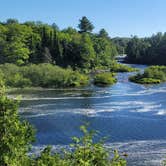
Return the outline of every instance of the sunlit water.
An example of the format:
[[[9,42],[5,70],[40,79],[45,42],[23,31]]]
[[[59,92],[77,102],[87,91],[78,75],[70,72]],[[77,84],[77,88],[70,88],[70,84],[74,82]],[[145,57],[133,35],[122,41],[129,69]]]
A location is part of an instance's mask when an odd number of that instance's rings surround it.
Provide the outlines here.
[[[99,131],[97,139],[107,136],[106,147],[115,147],[121,152],[127,153],[130,156],[127,158],[129,166],[159,166],[166,155],[166,83],[158,85],[145,86],[132,83],[128,81],[128,76],[134,73],[119,73],[117,77],[119,81],[114,85],[109,87],[101,88],[91,86],[83,89],[53,90],[21,90],[8,95],[15,96],[22,94],[22,99],[20,111],[21,116],[26,119],[37,128],[37,139],[32,151],[37,153],[46,145],[53,145],[54,149],[65,146],[70,145],[72,136],[80,136],[79,126],[85,121],[89,122],[92,129]],[[143,70],[146,66],[138,65],[134,66]]]

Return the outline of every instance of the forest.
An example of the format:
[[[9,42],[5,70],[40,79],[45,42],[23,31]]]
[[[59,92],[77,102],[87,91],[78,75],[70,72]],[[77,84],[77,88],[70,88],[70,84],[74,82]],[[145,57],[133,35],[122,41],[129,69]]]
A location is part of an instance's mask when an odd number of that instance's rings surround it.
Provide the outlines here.
[[[50,63],[55,64],[62,67],[70,67],[75,70],[78,68],[83,68],[90,69],[101,66],[106,66],[110,65],[111,61],[117,54],[116,46],[113,43],[111,39],[105,29],[101,29],[99,33],[96,34],[91,32],[94,28],[93,24],[84,16],[79,21],[78,25],[79,31],[71,27],[61,30],[58,27],[55,23],[51,25],[46,24],[39,21],[37,22],[30,21],[22,23],[20,23],[15,19],[9,19],[5,22],[0,23],[0,64],[9,63],[13,63],[19,65],[25,65],[31,63]]]
[[[144,64],[157,65],[166,65],[166,33],[162,33],[160,32],[156,34],[151,36],[152,37],[140,38],[136,37],[138,36],[134,36],[128,43],[126,47],[126,52],[127,56],[126,61],[130,63]]]
[[[98,33],[93,33],[94,26],[87,17],[83,16],[79,21],[78,30],[71,27],[61,30],[58,27],[55,23],[51,25],[46,24],[39,21],[35,22],[31,21],[20,23],[15,19],[7,19],[6,22],[0,22],[0,77],[7,87],[15,87],[19,88],[28,87],[50,87],[54,88],[59,87],[73,87],[84,86],[89,83],[89,78],[85,74],[89,73],[96,70],[110,70],[110,72],[127,72],[135,70],[125,65],[116,63],[115,58],[126,46],[129,39],[124,38],[124,39],[117,38],[111,39],[105,29],[101,29]],[[109,85],[110,80],[114,79],[111,73],[109,74],[109,78],[104,77],[106,81]],[[111,81],[112,83],[116,81]]]

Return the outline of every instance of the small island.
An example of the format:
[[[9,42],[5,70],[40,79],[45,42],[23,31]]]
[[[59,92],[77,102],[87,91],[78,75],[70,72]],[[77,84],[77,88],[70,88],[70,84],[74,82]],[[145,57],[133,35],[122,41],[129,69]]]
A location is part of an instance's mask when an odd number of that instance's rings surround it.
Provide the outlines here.
[[[130,77],[129,80],[136,83],[143,84],[157,84],[163,82],[165,82],[166,80],[166,66],[151,66],[147,68],[146,68],[143,74],[138,73],[137,75],[133,76]]]
[[[94,80],[94,84],[98,86],[106,86],[111,85],[115,83],[116,83],[117,80],[116,79],[115,77],[114,79],[115,73],[106,72],[104,73],[100,73],[95,75]]]

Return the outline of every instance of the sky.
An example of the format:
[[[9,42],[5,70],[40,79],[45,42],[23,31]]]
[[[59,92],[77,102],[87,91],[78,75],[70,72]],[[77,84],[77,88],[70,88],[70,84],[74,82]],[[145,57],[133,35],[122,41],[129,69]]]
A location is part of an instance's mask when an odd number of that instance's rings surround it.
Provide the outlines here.
[[[59,26],[61,30],[70,26],[77,28],[79,20],[82,16],[86,16],[93,24],[95,27],[94,32],[96,33],[102,28],[106,29],[106,30],[112,38],[117,36],[122,37],[129,37],[132,35],[136,35],[140,37],[150,36],[155,33],[160,32],[166,32],[166,0],[0,0],[0,21],[4,21],[9,18],[17,18],[20,22],[31,21],[41,21],[45,23],[51,24],[55,22]]]

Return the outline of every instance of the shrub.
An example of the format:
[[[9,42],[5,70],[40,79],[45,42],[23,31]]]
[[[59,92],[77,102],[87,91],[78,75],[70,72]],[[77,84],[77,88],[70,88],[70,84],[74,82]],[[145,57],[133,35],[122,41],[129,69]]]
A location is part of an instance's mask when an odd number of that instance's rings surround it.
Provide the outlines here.
[[[73,87],[84,86],[88,84],[89,80],[89,78],[85,75],[73,70],[69,69],[64,69],[54,65],[48,64],[39,64],[37,65],[33,64],[26,66],[19,67],[13,64],[3,64],[5,65],[0,65],[0,70],[4,75],[5,84],[10,87],[27,87],[31,86],[36,87],[50,87],[54,88],[59,87]],[[1,72],[0,75],[1,77]]]
[[[22,87],[20,88],[31,86],[32,83],[31,82],[28,78],[22,77],[24,76],[18,73],[17,73],[13,75],[7,79],[6,80],[6,84],[8,85],[12,85],[14,87]]]
[[[116,78],[114,78],[115,74],[113,73],[99,73],[101,74],[96,74],[94,78],[94,84],[98,86],[104,86],[111,85],[115,83],[116,83],[117,79],[116,81]]]
[[[149,78],[143,78],[135,80],[134,81],[134,77],[129,79],[131,80],[131,81],[142,84],[156,84],[161,83],[161,80],[157,79]]]
[[[8,98],[2,94],[1,93],[0,100],[0,150],[0,165],[3,166],[21,166],[25,165],[26,166],[28,165],[30,160],[27,154],[29,150],[30,144],[34,139],[34,135],[32,127],[25,121],[21,121],[19,116],[18,113],[18,102]]]
[[[131,72],[138,71],[138,69],[130,67],[129,66],[117,63],[113,63],[110,67],[110,71],[113,72]]]
[[[38,166],[44,165],[43,166],[51,165],[60,166],[58,165],[65,166],[126,166],[126,160],[122,157],[119,154],[117,150],[113,151],[112,152],[112,156],[110,159],[110,152],[106,149],[104,148],[103,141],[100,141],[96,143],[93,140],[95,133],[94,131],[88,131],[87,129],[87,125],[85,125],[80,127],[80,128],[84,135],[80,138],[76,137],[73,138],[74,143],[71,146],[72,150],[65,150],[61,153],[51,153],[51,148],[49,147],[45,148],[44,150],[39,157],[35,159],[33,165]]]

